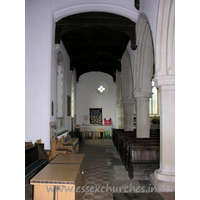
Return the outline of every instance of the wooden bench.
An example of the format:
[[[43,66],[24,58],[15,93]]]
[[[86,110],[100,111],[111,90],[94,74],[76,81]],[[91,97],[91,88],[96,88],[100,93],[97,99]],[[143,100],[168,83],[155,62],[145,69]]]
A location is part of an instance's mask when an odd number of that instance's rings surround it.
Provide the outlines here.
[[[29,148],[33,146],[33,143],[31,142],[25,142],[25,149]]]
[[[128,175],[130,179],[133,179],[134,175],[134,164],[159,164],[160,153],[160,149],[158,145],[159,144],[150,144],[148,145],[144,144],[140,144],[140,145],[132,147],[130,147],[130,154],[128,170]]]
[[[128,153],[128,149],[127,145],[132,143],[137,142],[137,143],[141,141],[142,142],[147,140],[147,141],[151,140],[150,141],[156,140],[154,141],[160,142],[160,133],[157,129],[156,131],[154,130],[150,130],[150,138],[136,138],[135,132],[134,130],[134,134],[130,133],[132,134],[121,134],[121,137],[119,133],[118,151],[119,155],[120,153],[120,157],[122,161],[122,164],[125,165],[126,160],[126,156]],[[127,170],[127,165],[126,168]],[[124,133],[126,133],[125,131]]]
[[[55,139],[51,145],[51,155],[49,160],[52,160],[57,154],[61,153],[68,154],[72,152],[67,149],[63,149],[62,146],[63,142],[64,144],[65,137],[63,137],[65,136],[61,137],[61,139],[58,139],[57,137],[56,141]]]
[[[79,141],[82,141],[82,133],[80,132],[80,128],[75,128],[75,131],[70,131],[69,134],[71,137],[72,138],[78,138]]]
[[[74,152],[74,154],[78,152],[79,148],[79,138],[71,138],[70,134],[69,137],[68,135],[65,139],[65,143],[62,144],[62,148],[67,149],[69,149],[73,154]]]
[[[127,169],[127,165],[126,165],[129,152],[129,146],[133,144],[144,143],[148,143],[146,144],[153,143],[158,143],[158,145],[160,141],[158,139],[152,138],[139,138],[133,139],[129,138],[124,140],[122,145],[121,148],[121,152],[120,157],[122,161],[122,164],[126,166],[126,170]]]
[[[34,172],[41,169],[42,168],[47,164],[49,160],[48,161],[48,156],[44,151],[44,144],[35,144],[35,145],[31,147],[26,149],[25,152],[25,178],[26,178],[32,174]]]
[[[136,131],[134,130],[135,131],[130,131],[120,132],[118,133],[117,138],[118,138],[116,144],[116,148],[118,152],[119,156],[121,153],[121,147],[123,143],[123,139],[127,138],[131,138],[135,139],[136,137]]]
[[[126,144],[125,153],[123,150],[123,159],[122,163],[125,165],[125,169],[128,170],[129,163],[130,159],[130,149],[133,148],[135,147],[133,146],[143,145],[147,146],[151,144],[158,146],[160,145],[159,141],[157,139],[143,138],[136,138],[138,139],[127,141],[126,140]]]
[[[117,136],[119,132],[123,132],[125,130],[123,129],[113,129],[112,136],[112,140],[115,147],[116,147]]]
[[[125,165],[126,170],[128,170],[128,174],[130,179],[134,178],[133,172],[134,168],[133,167],[134,164],[154,164],[154,163],[158,164],[159,162],[159,156],[160,136],[160,130],[152,129],[150,131],[150,138],[136,138],[136,129],[133,131],[114,130],[114,133],[113,142],[119,154],[123,164]]]
[[[79,148],[79,143],[78,142],[74,144],[72,143],[64,143],[62,147],[63,149],[67,149],[71,151],[71,153],[76,154],[78,152]]]
[[[59,140],[57,137],[56,141],[55,139],[51,145],[51,153],[50,160],[52,160],[56,155],[60,153],[67,154],[74,154],[78,152],[79,148],[79,143],[78,138],[71,138],[69,134],[68,136],[64,137],[63,135]]]

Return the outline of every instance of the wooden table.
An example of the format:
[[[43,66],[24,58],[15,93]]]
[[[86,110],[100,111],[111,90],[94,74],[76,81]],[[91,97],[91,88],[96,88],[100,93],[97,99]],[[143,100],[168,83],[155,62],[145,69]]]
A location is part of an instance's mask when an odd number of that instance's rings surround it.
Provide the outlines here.
[[[83,174],[84,172],[84,156],[86,155],[82,154],[59,154],[49,163],[52,164],[80,164],[81,166],[81,170]]]
[[[77,187],[78,186],[82,187],[83,181],[84,178],[82,173],[81,172],[81,165],[77,164],[59,164],[53,163],[55,164],[49,164],[45,167],[37,174],[30,180],[30,184],[35,186],[34,187],[34,192],[33,196],[34,200],[42,200],[46,199],[51,200],[62,200],[66,199],[71,200],[81,200],[82,198],[83,193],[79,192],[79,193],[74,192]],[[61,159],[58,156],[57,160]],[[65,154],[59,154],[62,155],[67,155]]]

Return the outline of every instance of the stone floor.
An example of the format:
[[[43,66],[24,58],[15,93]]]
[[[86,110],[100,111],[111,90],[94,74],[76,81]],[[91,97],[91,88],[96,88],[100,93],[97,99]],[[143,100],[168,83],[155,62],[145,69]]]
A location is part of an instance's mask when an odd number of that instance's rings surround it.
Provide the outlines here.
[[[80,148],[78,153],[85,154],[84,165],[85,173],[84,177],[85,187],[85,192],[83,196],[83,200],[90,199],[97,200],[95,199],[110,200],[127,200],[131,199],[152,200],[171,200],[175,199],[175,193],[157,193],[154,188],[151,184],[149,180],[149,176],[154,170],[158,168],[158,165],[134,165],[134,176],[133,180],[129,180],[128,174],[121,162],[120,158],[111,140],[85,140],[80,144]],[[25,196],[26,200],[32,199],[32,187],[29,183],[30,176],[25,181]]]

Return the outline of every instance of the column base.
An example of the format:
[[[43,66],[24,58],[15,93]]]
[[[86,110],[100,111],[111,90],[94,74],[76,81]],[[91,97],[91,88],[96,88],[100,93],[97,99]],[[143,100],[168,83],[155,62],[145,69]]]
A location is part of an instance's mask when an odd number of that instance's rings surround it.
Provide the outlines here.
[[[154,171],[154,176],[159,180],[170,182],[175,182],[175,174],[173,173],[168,173],[170,172],[167,173],[161,170],[162,169],[158,169]]]
[[[157,179],[154,174],[157,170],[154,173],[150,174],[150,181],[154,186],[155,187],[157,192],[175,192],[175,182],[171,181],[165,181]],[[175,175],[174,178],[175,180]],[[166,174],[165,176],[167,176]]]

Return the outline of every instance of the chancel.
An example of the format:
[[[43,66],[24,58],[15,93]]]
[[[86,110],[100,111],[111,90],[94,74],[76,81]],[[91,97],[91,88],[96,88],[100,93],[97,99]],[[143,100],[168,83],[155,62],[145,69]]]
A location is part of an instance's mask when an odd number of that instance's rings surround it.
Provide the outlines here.
[[[25,123],[26,185],[26,199],[114,199],[118,198],[129,199],[133,198],[150,199],[175,199],[175,52],[175,0],[127,0],[121,1],[109,0],[105,1],[77,0],[70,1],[58,0],[26,0],[26,61],[25,98],[26,104],[25,115],[26,119]],[[74,193],[65,194],[62,189],[70,186],[80,189]],[[148,189],[149,185],[154,192],[139,192],[129,189],[135,187]],[[100,186],[102,190],[107,187],[107,192],[93,192],[90,186]],[[81,189],[88,186],[92,191],[80,193]],[[44,187],[52,186],[52,192],[47,192]],[[108,189],[114,186],[116,190]]]

